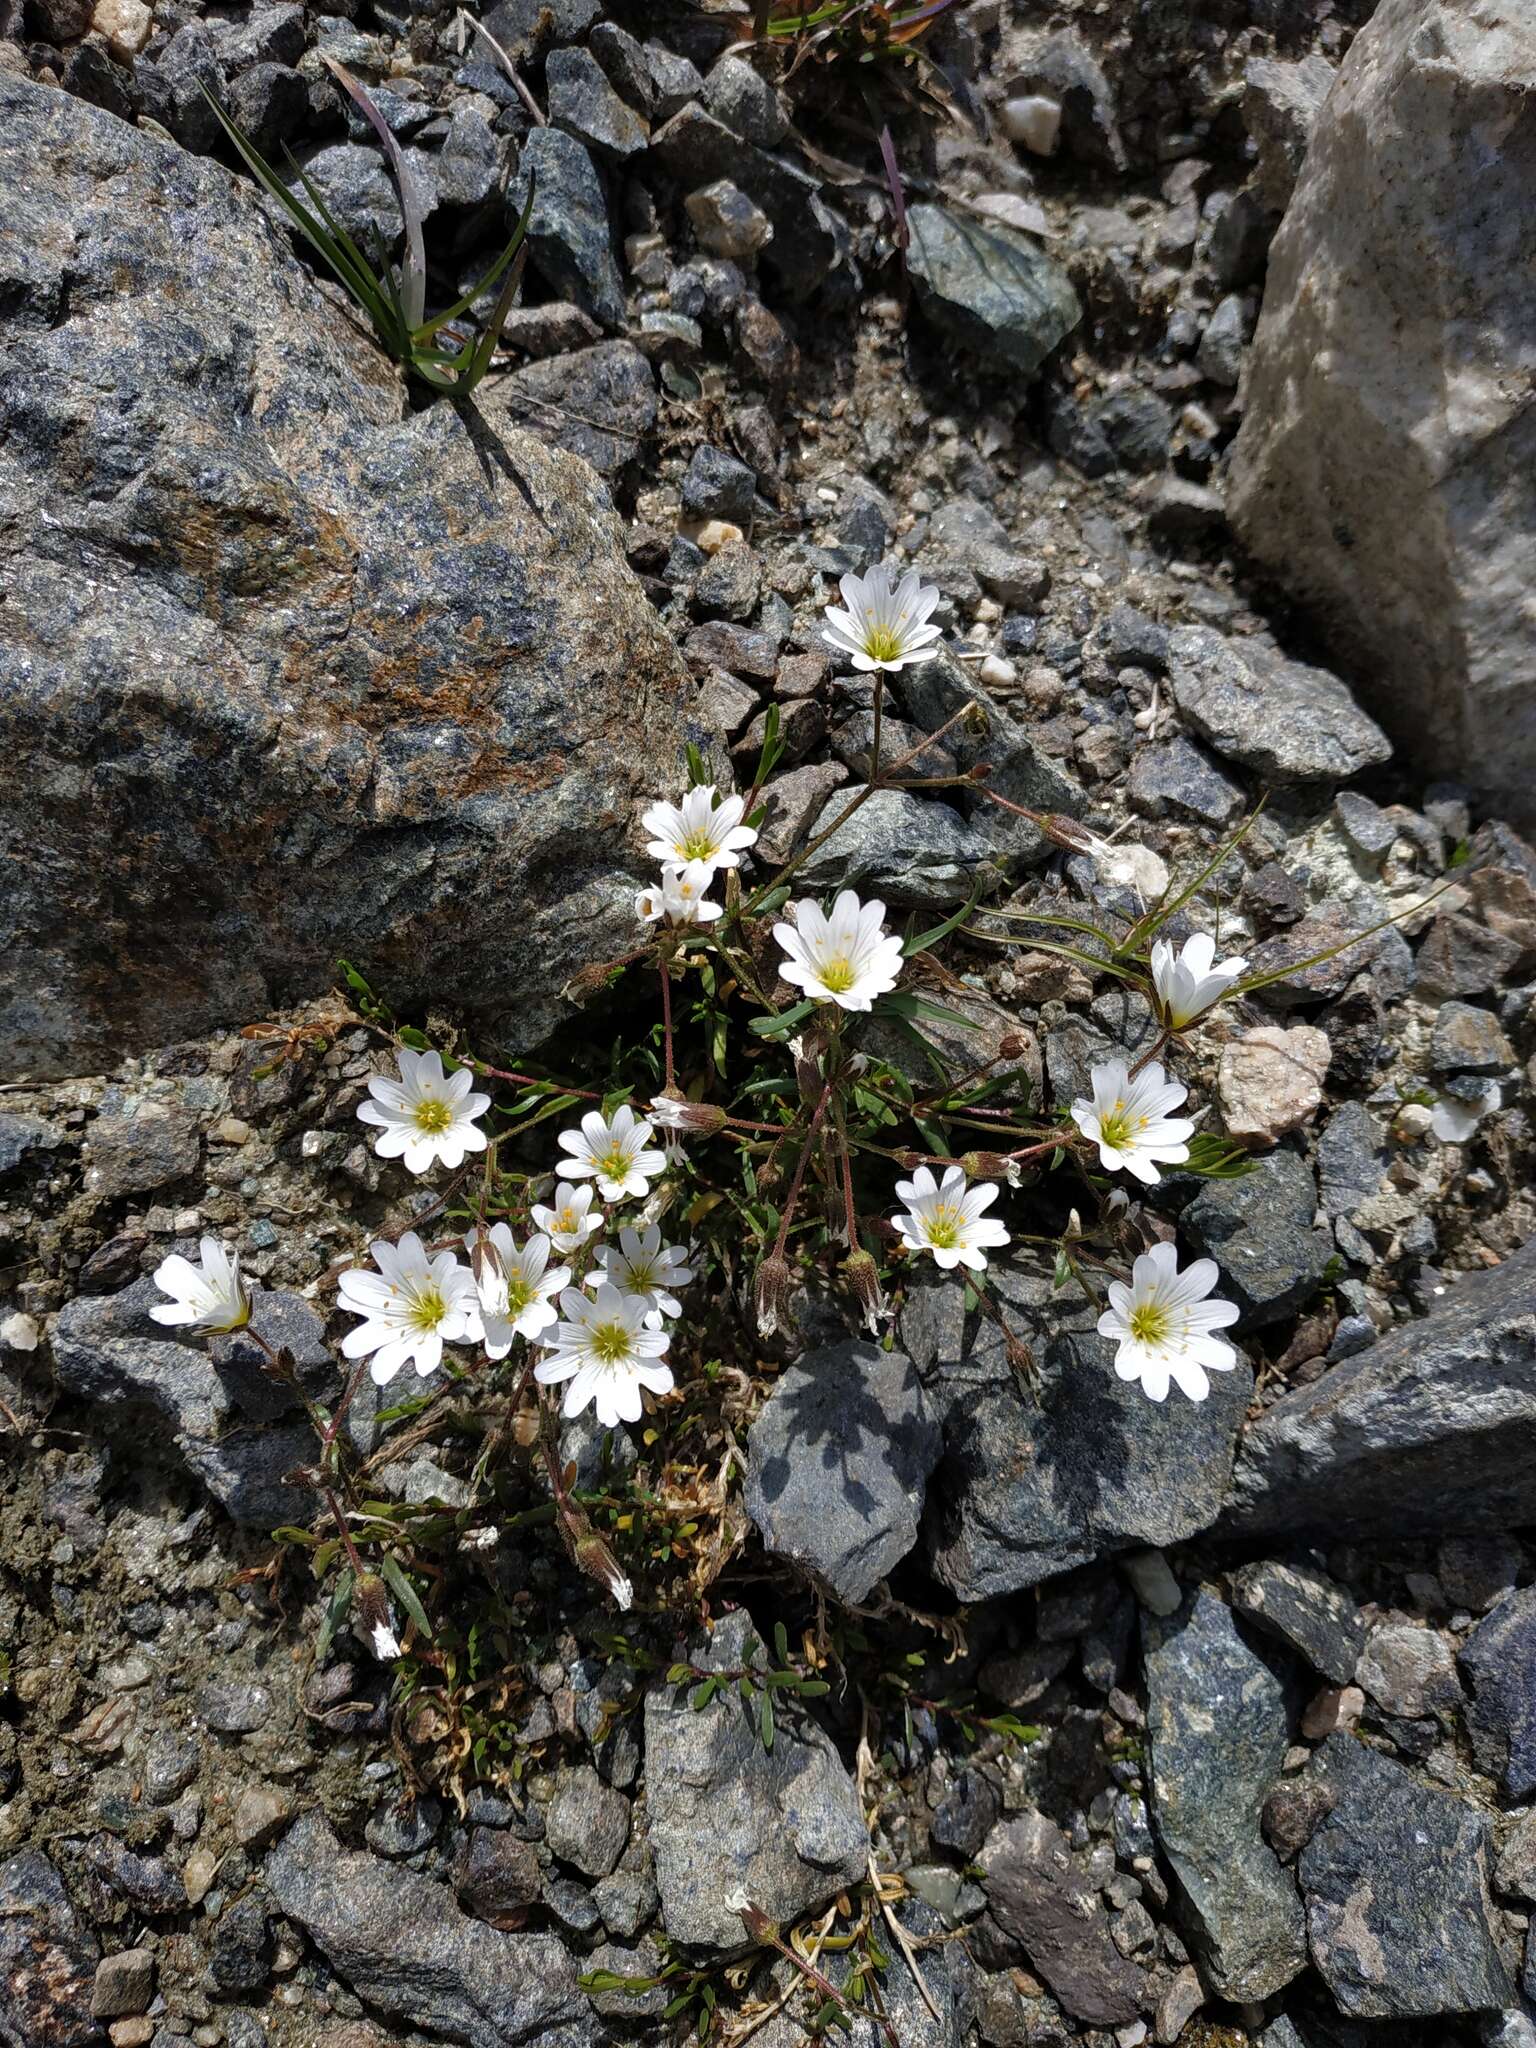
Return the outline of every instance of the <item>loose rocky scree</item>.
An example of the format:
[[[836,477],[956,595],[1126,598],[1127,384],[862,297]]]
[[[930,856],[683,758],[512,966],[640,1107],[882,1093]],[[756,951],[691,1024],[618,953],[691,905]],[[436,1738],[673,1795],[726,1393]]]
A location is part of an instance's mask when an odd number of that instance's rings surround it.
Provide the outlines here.
[[[495,0],[478,35],[443,5],[0,0],[0,628],[0,726],[21,764],[0,802],[0,2042],[32,2048],[344,2048],[806,2040],[835,2013],[859,2047],[1528,2048],[1536,2038],[1536,1216],[1536,867],[1528,592],[1530,415],[1512,399],[1530,321],[1530,156],[1520,123],[1536,28],[1443,0],[1047,12],[969,0],[866,76],[905,185],[904,266],[870,104],[845,64],[750,45],[751,11]],[[402,1558],[428,1627],[383,1583],[402,1658],[380,1661],[322,1494],[310,1402],[334,1411],[344,1385],[335,1279],[376,1238],[456,1229],[356,1116],[404,1042],[598,1089],[660,1090],[656,973],[611,968],[642,941],[643,804],[703,777],[745,795],[773,746],[744,894],[830,827],[870,772],[877,692],[821,639],[840,580],[889,559],[936,586],[943,651],[880,686],[881,760],[943,735],[796,869],[794,894],[879,896],[900,935],[973,909],[902,977],[951,1076],[981,1066],[1047,1120],[1160,1037],[1147,1003],[1074,939],[1074,923],[1133,918],[1264,809],[1167,932],[1209,931],[1267,980],[1158,1053],[1253,1172],[1134,1185],[1085,1154],[998,1200],[1017,1235],[982,1276],[1036,1377],[959,1278],[889,1255],[893,1317],[869,1332],[850,1293],[797,1266],[784,1327],[758,1334],[748,1252],[694,1282],[673,1390],[631,1428],[563,1421],[556,1470],[636,1585],[625,1613],[565,1548],[526,1393],[437,1376],[359,1383],[333,1447],[363,1554]],[[490,377],[458,410],[403,384],[227,158],[205,85],[275,160],[291,149],[349,231],[399,254],[401,214],[375,135],[322,62],[332,54],[373,94],[423,194],[434,304],[474,282],[535,181],[527,272]],[[1115,1186],[1134,1195],[1138,1228],[1216,1262],[1241,1358],[1198,1405],[1119,1381],[1088,1300],[1057,1283],[1056,1246]],[[284,1377],[246,1333],[202,1339],[150,1319],[161,1263],[212,1235],[239,1253]],[[853,1041],[923,1093],[931,1060],[889,1015]],[[824,1981],[746,1934],[744,1893]],[[536,1129],[507,1171],[537,1171],[579,1107]],[[669,1240],[713,1242],[700,1177]],[[709,1045],[704,996],[677,1043]],[[1025,811],[1078,821],[1065,846]]]

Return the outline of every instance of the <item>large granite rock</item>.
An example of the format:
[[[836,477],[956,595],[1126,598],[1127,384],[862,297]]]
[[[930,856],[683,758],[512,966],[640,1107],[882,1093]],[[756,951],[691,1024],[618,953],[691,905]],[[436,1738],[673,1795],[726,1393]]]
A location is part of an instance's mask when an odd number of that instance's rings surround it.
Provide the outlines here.
[[[465,1004],[525,1042],[552,1028],[570,975],[631,942],[639,801],[678,778],[686,678],[624,559],[617,519],[591,471],[526,435],[444,402],[414,411],[398,372],[291,254],[249,185],[68,95],[0,73],[0,195],[9,229],[0,259],[0,746],[29,770],[0,793],[1,1074],[96,1071],[123,1047],[190,1037],[329,986],[338,953],[355,959],[392,998]]]
[[[1529,85],[1536,68],[1536,18],[1528,8],[1463,0],[1384,0],[1351,47],[1311,135],[1299,180],[1272,249],[1226,504],[1237,534],[1315,615],[1389,729],[1435,774],[1462,773],[1495,810],[1536,817],[1536,646],[1528,627],[1529,564],[1536,527],[1536,418],[1526,398],[1536,359],[1531,282],[1536,254],[1536,156],[1529,147]]]
[[[1462,1279],[1428,1319],[1412,1322],[1275,1403],[1246,1434],[1233,1475],[1233,1498],[1222,1525],[1230,1533],[1326,1531],[1331,1541],[1506,1528],[1536,1520],[1536,1243],[1531,1243],[1494,1270]]]
[[[576,1980],[577,1964],[557,1937],[548,1933],[503,1933],[461,1912],[448,1887],[371,1853],[345,1851],[321,1813],[308,1813],[295,1822],[266,1862],[266,1880],[282,1912],[303,1928],[341,1979],[389,2020],[475,2048],[594,2048],[605,2036]]]
[[[1214,1522],[1226,1496],[1236,1440],[1253,1385],[1246,1361],[1214,1380],[1205,1403],[1154,1402],[1113,1372],[1113,1345],[1093,1334],[1094,1314],[1079,1300],[1051,1290],[1051,1266],[1024,1255],[1016,1265],[993,1265],[988,1281],[1018,1334],[1031,1345],[1042,1380],[1038,1394],[1020,1384],[995,1323],[977,1314],[965,1318],[959,1287],[918,1289],[904,1312],[901,1335],[944,1412],[945,1453],[929,1487],[928,1540],[933,1571],[961,1600],[974,1601],[1026,1587],[1096,1558],[1181,1541]]]
[[[1183,627],[1171,635],[1170,684],[1179,709],[1195,730],[1221,754],[1280,782],[1338,782],[1391,757],[1391,746],[1380,728],[1356,706],[1346,686],[1327,671],[1288,659],[1260,642],[1229,639],[1207,627]]]
[[[1277,1660],[1265,1657],[1239,1630],[1231,1609],[1212,1592],[1200,1588],[1168,1619],[1144,1615],[1153,1823],[1210,1989],[1237,2003],[1268,1998],[1304,1969],[1307,1957],[1302,1911],[1293,1880],[1264,1838],[1260,1819],[1266,1795],[1278,1774],[1290,1739],[1293,1691]]]
[[[1309,1767],[1333,1803],[1298,1859],[1312,1959],[1342,2011],[1358,2018],[1393,2019],[1490,2011],[1514,2004],[1513,1988],[1495,1941],[1489,1886],[1491,1838],[1488,1818],[1446,1792],[1424,1787],[1406,1771],[1347,1735],[1333,1735]]]
[[[749,1433],[745,1507],[770,1552],[817,1571],[844,1601],[860,1602],[907,1553],[916,1540],[928,1477],[941,1452],[941,1431],[913,1362],[902,1353],[865,1342],[844,1342],[806,1353],[785,1371]]]
[[[677,1942],[732,1948],[744,1940],[741,1917],[726,1902],[738,1890],[776,1921],[788,1921],[820,1905],[866,1873],[868,1839],[856,1789],[829,1737],[815,1721],[797,1716],[782,1700],[771,1751],[763,1747],[756,1711],[748,1708],[733,1679],[699,1710],[692,1708],[693,1684],[653,1686],[645,1706],[645,1755],[650,1834],[666,1932]],[[767,1664],[765,1653],[745,1610],[727,1615],[705,1643],[692,1646],[690,1660],[705,1670],[733,1673]]]
[[[1235,1302],[1242,1312],[1239,1328],[1245,1331],[1280,1321],[1302,1307],[1318,1289],[1333,1253],[1331,1237],[1313,1226],[1318,1191],[1311,1167],[1297,1154],[1283,1149],[1255,1162],[1253,1171],[1235,1179],[1209,1181],[1184,1212],[1183,1224],[1194,1249],[1215,1259],[1221,1271],[1220,1295]]]

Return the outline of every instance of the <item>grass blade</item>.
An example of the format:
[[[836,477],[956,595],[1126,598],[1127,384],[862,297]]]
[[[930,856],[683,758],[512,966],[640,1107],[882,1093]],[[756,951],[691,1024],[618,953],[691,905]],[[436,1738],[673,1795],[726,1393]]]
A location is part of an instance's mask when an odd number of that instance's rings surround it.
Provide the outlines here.
[[[401,292],[403,326],[410,331],[423,319],[425,305],[426,271],[421,196],[397,140],[373,99],[338,59],[322,50],[322,60],[372,125],[386,152],[399,194],[406,241]]]

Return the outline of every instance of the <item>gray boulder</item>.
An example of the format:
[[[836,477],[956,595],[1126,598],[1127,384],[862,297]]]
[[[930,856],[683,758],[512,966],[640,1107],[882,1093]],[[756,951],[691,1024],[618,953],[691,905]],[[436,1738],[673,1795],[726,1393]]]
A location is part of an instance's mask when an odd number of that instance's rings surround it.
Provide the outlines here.
[[[1342,2011],[1358,2018],[1405,2018],[1480,2012],[1513,2004],[1513,1988],[1495,1942],[1489,1888],[1491,1836],[1488,1818],[1444,1791],[1424,1787],[1405,1770],[1345,1734],[1329,1737],[1309,1767],[1331,1796],[1332,1810],[1314,1832],[1298,1861],[1312,1959]]]
[[[1038,1394],[1020,1384],[996,1324],[978,1314],[965,1318],[959,1287],[921,1289],[904,1312],[902,1337],[944,1411],[945,1452],[929,1488],[928,1537],[932,1570],[961,1600],[974,1601],[1028,1587],[1083,1563],[1128,1549],[1166,1546],[1214,1523],[1226,1496],[1238,1432],[1252,1389],[1252,1372],[1243,1360],[1231,1373],[1215,1375],[1209,1399],[1192,1405],[1175,1396],[1159,1405],[1113,1373],[1113,1345],[1092,1333],[1094,1313],[1068,1295],[1051,1291],[1051,1265],[1022,1260],[989,1269],[990,1288],[1015,1329],[1031,1346],[1042,1380]]]
[[[1378,726],[1359,709],[1345,685],[1325,670],[1291,660],[1261,642],[1229,639],[1209,627],[1181,627],[1171,635],[1170,684],[1180,713],[1221,754],[1282,783],[1338,782],[1391,758],[1391,745]]]
[[[1275,1403],[1245,1435],[1233,1477],[1233,1497],[1222,1527],[1233,1534],[1318,1531],[1337,1541],[1509,1528],[1536,1520],[1536,1247],[1533,1242],[1492,1271],[1463,1278],[1429,1317],[1406,1325]]]
[[[1292,1879],[1264,1838],[1259,1817],[1288,1747],[1294,1699],[1282,1672],[1241,1635],[1230,1607],[1203,1587],[1171,1618],[1144,1617],[1153,1825],[1178,1891],[1207,1985],[1220,1996],[1240,2003],[1270,1997],[1306,1967],[1307,1953],[1301,1906]]]
[[[810,1718],[796,1720],[787,1708],[779,1714],[772,1750],[763,1748],[756,1711],[749,1709],[732,1681],[698,1712],[690,1704],[691,1684],[653,1686],[645,1706],[645,1752],[650,1835],[665,1927],[672,1940],[719,1948],[733,1948],[744,1940],[742,1920],[725,1900],[739,1890],[775,1921],[788,1921],[820,1905],[865,1874],[869,1842],[856,1790],[827,1734]],[[731,1672],[766,1665],[765,1653],[746,1612],[728,1614],[705,1642],[691,1646],[690,1660],[706,1670]]]
[[[676,780],[687,679],[624,559],[619,526],[599,483],[582,465],[446,402],[414,411],[397,372],[292,255],[248,184],[61,93],[0,74],[0,192],[12,230],[0,259],[0,493],[10,510],[0,535],[0,741],[30,772],[0,796],[0,837],[13,883],[1,900],[0,1072],[95,1072],[126,1047],[191,1037],[329,987],[341,952],[396,1000],[465,1004],[525,1043],[553,1028],[571,975],[631,943],[638,856],[630,830],[643,796]]]
[[[1465,775],[1491,808],[1518,819],[1536,817],[1536,651],[1525,615],[1536,508],[1536,419],[1525,397],[1536,362],[1529,284],[1536,247],[1536,168],[1523,129],[1536,57],[1536,19],[1527,8],[1484,9],[1466,0],[1385,0],[1353,42],[1312,131],[1300,177],[1270,254],[1263,311],[1250,357],[1243,424],[1233,450],[1227,504],[1237,534],[1313,615],[1404,748],[1436,775]]]
[[[942,1449],[941,1430],[911,1359],[868,1342],[845,1342],[806,1353],[783,1373],[749,1434],[745,1507],[770,1552],[814,1570],[847,1602],[861,1601],[916,1542],[928,1477]]]
[[[295,1823],[266,1861],[266,1881],[282,1912],[304,1929],[342,1980],[389,2020],[475,2048],[594,2048],[605,2037],[576,1981],[577,1965],[558,1938],[549,1934],[506,1934],[462,1913],[447,1886],[369,1853],[344,1850],[321,1813],[309,1813]]]
[[[799,886],[813,894],[851,885],[898,908],[941,909],[964,903],[980,885],[984,893],[995,893],[1004,876],[987,839],[947,804],[897,789],[879,789],[808,858],[799,872]],[[840,788],[828,799],[811,831],[812,838],[833,826],[848,806],[852,793]]]

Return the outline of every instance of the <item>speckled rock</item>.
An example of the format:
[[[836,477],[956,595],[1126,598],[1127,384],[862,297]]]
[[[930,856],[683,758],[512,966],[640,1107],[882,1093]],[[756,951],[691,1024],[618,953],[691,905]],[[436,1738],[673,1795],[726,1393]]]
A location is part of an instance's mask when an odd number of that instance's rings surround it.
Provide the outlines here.
[[[1273,1145],[1280,1136],[1306,1122],[1319,1107],[1332,1049],[1325,1033],[1307,1024],[1286,1029],[1268,1025],[1251,1029],[1221,1048],[1217,1085],[1225,1126],[1230,1136],[1258,1145]]]
[[[1282,782],[1337,782],[1390,758],[1392,747],[1378,726],[1358,708],[1345,684],[1327,671],[1290,660],[1261,642],[1226,638],[1209,627],[1178,628],[1171,636],[1170,684],[1180,712],[1218,753]]]
[[[1294,1704],[1279,1658],[1267,1658],[1242,1635],[1229,1606],[1203,1587],[1172,1618],[1144,1617],[1154,1828],[1172,1873],[1207,1982],[1222,1997],[1240,2001],[1269,1997],[1305,1968],[1307,1957],[1301,1907],[1292,1880],[1262,1836],[1263,1802],[1286,1754]]]
[[[1512,2004],[1514,1991],[1494,1940],[1489,1892],[1490,1828],[1487,1818],[1457,1798],[1428,1787],[1348,1734],[1330,1736],[1310,1767],[1331,1794],[1334,1804],[1298,1858],[1312,1959],[1343,2012],[1361,2018],[1400,2018],[1484,2011]]]
[[[1497,1777],[1502,1794],[1508,1799],[1528,1800],[1536,1789],[1536,1589],[1526,1588],[1503,1599],[1471,1633],[1457,1659],[1471,1696],[1467,1708],[1467,1718],[1478,1763]]]
[[[94,1934],[77,1916],[53,1863],[37,1849],[26,1849],[0,1867],[0,2036],[16,2044],[49,2042],[53,2048],[94,2048],[103,2035],[92,2012],[92,1987],[100,1947]]]
[[[1082,310],[1066,271],[1034,242],[1001,226],[983,226],[974,217],[925,202],[906,208],[911,240],[906,260],[919,303],[935,327],[997,368],[1032,377],[1050,352],[1077,326]]]
[[[772,1751],[764,1749],[756,1720],[731,1682],[698,1712],[690,1704],[691,1685],[656,1684],[647,1697],[645,1721],[649,1826],[665,1929],[674,1940],[720,1948],[733,1947],[743,1940],[741,1919],[725,1902],[739,1888],[774,1920],[788,1921],[824,1902],[865,1873],[868,1842],[856,1790],[830,1740],[815,1721],[800,1718],[782,1701]],[[690,1645],[689,1658],[708,1670],[732,1670],[767,1662],[762,1646],[744,1610],[727,1615],[706,1641]]]
[[[10,321],[0,357],[0,488],[11,511],[0,537],[0,740],[30,775],[0,799],[0,846],[28,850],[0,910],[8,982],[0,1003],[0,1072],[95,1071],[123,1047],[192,1036],[330,986],[338,952],[356,959],[397,1004],[424,998],[472,1006],[525,1043],[553,1028],[570,974],[629,943],[638,859],[629,828],[642,795],[677,779],[686,679],[624,558],[613,510],[590,472],[523,435],[440,404],[414,411],[397,372],[289,252],[248,185],[69,96],[0,75],[0,188],[10,225],[0,284]]]
[[[1353,1599],[1340,1585],[1312,1565],[1261,1561],[1243,1567],[1232,1575],[1231,1591],[1234,1607],[1266,1632],[1276,1636],[1308,1661],[1317,1672],[1343,1686],[1353,1680],[1365,1633]]]
[[[1021,1943],[1029,1960],[1070,2015],[1099,2026],[1133,2022],[1147,1995],[1142,1971],[1116,1950],[1103,1902],[1073,1863],[1066,1836],[1047,1816],[1031,1810],[1002,1821],[990,1833],[980,1854],[989,1906],[1002,1928]]]

